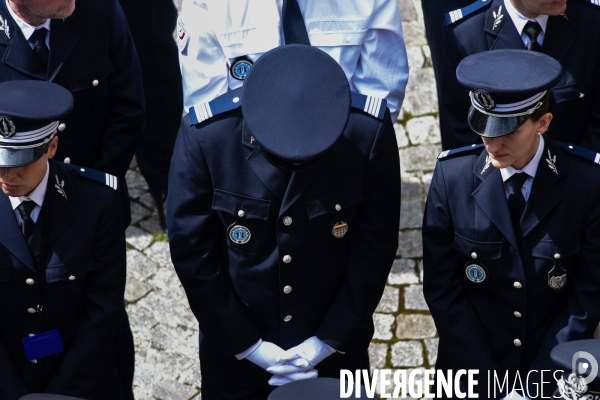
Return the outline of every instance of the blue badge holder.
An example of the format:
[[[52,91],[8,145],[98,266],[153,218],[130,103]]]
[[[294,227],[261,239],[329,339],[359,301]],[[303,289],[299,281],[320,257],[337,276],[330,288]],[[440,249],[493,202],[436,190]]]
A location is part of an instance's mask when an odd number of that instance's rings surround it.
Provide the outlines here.
[[[52,355],[57,354],[64,351],[64,349],[58,328],[43,333],[21,339],[25,350],[27,360],[30,361],[40,359]]]

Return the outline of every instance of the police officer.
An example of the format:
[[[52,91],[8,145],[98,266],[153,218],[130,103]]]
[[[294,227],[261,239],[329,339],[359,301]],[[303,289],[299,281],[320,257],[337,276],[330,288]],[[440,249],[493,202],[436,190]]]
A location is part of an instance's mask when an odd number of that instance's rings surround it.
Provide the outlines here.
[[[599,318],[600,246],[600,168],[594,162],[600,156],[581,147],[566,145],[544,137],[553,116],[548,111],[551,87],[561,79],[561,66],[556,60],[541,53],[524,50],[497,50],[473,54],[463,60],[457,70],[457,78],[470,92],[469,126],[483,139],[483,144],[441,152],[429,191],[423,225],[424,265],[424,294],[439,333],[440,339],[436,370],[478,369],[480,374],[476,388],[481,399],[502,397],[501,389],[487,386],[494,372],[502,382],[506,374],[511,385],[518,375],[531,390],[552,378],[539,375],[541,370],[555,370],[548,354],[555,344],[578,339],[591,338]],[[544,395],[549,397],[553,389],[545,387]]]
[[[455,71],[460,61],[468,55],[494,49],[528,49],[545,53],[560,62],[563,68],[563,74],[552,92],[550,110],[554,117],[547,135],[561,141],[581,145],[600,152],[600,81],[597,74],[600,69],[600,24],[600,8],[597,1],[587,0],[554,1],[548,0],[480,0],[467,7],[455,10],[446,15],[446,25],[444,35],[444,51],[440,117],[442,136],[442,145],[445,150],[473,144],[478,140],[467,124],[466,116],[469,109],[468,92],[456,79]],[[518,75],[522,71],[513,71]]]
[[[396,251],[399,216],[399,162],[393,127],[385,101],[351,92],[345,74],[335,60],[317,48],[301,45],[284,45],[264,54],[254,65],[243,87],[207,103],[193,107],[182,123],[171,168],[167,215],[172,260],[201,329],[200,355],[203,399],[265,399],[274,386],[319,375],[339,378],[340,368],[357,369],[369,368],[367,349],[374,331],[372,315],[382,293]]]
[[[253,63],[266,51],[285,44],[295,43],[315,46],[332,56],[344,69],[352,90],[386,99],[394,122],[398,116],[403,99],[408,77],[408,65],[397,0],[346,0],[342,2],[305,0],[252,0],[234,1],[212,0],[200,2],[184,0],[178,25],[178,33],[185,109],[212,100],[218,96],[241,86]]]
[[[0,397],[4,400],[16,400],[29,393],[50,393],[81,397],[89,400],[124,399],[123,388],[117,374],[111,348],[123,309],[126,261],[123,223],[117,177],[102,172],[54,161],[58,143],[57,131],[62,120],[73,109],[73,98],[69,91],[53,83],[32,80],[0,83],[0,183],[0,296]]]

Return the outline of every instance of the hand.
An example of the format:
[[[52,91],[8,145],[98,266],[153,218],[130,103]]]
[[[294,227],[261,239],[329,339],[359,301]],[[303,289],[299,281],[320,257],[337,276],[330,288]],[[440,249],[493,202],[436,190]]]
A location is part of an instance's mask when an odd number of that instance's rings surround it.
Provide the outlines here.
[[[270,367],[276,365],[280,365],[284,363],[279,361],[284,355],[284,350],[278,346],[271,342],[262,341],[259,347],[258,347],[250,354],[245,358],[252,362],[265,370]]]
[[[306,360],[298,356],[294,359],[288,361],[284,364],[280,364],[272,366],[267,368],[267,372],[271,373],[274,375],[278,375],[282,376],[290,374],[309,371],[309,370],[313,369],[313,366],[309,364]]]
[[[318,375],[318,371],[314,369],[306,372],[301,372],[293,373],[283,376],[277,375],[273,375],[268,382],[270,386],[281,386],[285,384],[289,383],[293,381],[309,379],[316,378]]]
[[[307,339],[302,343],[284,352],[284,354],[278,361],[282,364],[289,364],[289,361],[299,358],[306,360],[310,365],[315,366],[324,359],[336,351],[315,336],[312,337]]]

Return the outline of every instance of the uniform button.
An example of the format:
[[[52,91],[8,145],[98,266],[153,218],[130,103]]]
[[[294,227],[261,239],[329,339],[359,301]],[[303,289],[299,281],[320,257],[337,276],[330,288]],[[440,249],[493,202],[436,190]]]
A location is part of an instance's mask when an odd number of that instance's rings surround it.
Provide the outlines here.
[[[520,312],[516,311],[515,310],[514,315],[515,317],[520,318],[522,317],[522,314]]]
[[[521,289],[522,288],[522,284],[519,282],[514,282],[513,286],[518,289]]]
[[[291,315],[287,315],[284,319],[285,322],[289,322],[292,318],[292,317]]]
[[[292,287],[288,285],[286,286],[285,286],[283,290],[285,294],[288,294],[292,292]]]
[[[516,347],[520,347],[522,343],[521,342],[519,339],[514,339],[513,343]]]
[[[284,225],[289,226],[292,224],[292,218],[288,216],[284,217],[283,221]]]
[[[475,259],[478,257],[477,254],[478,253],[472,252],[471,255],[472,258]]]
[[[26,284],[29,285],[34,285],[35,281],[33,279],[29,278],[27,279],[26,280]]]
[[[582,98],[586,97],[585,96],[585,93],[580,93],[579,97]]]
[[[561,257],[562,256],[558,253],[557,252],[554,256],[555,259],[560,259]]]
[[[28,307],[27,312],[31,314],[35,314],[36,312],[37,311],[33,308],[29,308]]]
[[[58,130],[60,131],[64,131],[66,129],[66,125],[65,123],[61,123],[60,125],[59,123]]]
[[[335,210],[337,211],[341,211],[341,205],[337,204],[335,206]]]
[[[74,281],[76,279],[75,276],[71,275],[71,277],[70,275],[68,279],[71,281]]]
[[[37,360],[33,359],[35,360],[31,360],[32,363],[37,364]]]
[[[84,168],[80,168],[81,173],[82,172],[85,172],[85,169]]]
[[[292,257],[289,255],[285,255],[283,258],[283,262],[286,263],[290,263],[292,261]]]
[[[233,103],[238,103],[240,101],[239,97],[235,97],[232,99]]]
[[[31,333],[27,335],[30,337],[35,336],[35,334]]]
[[[66,157],[63,162],[66,164],[70,164],[71,160],[69,157]]]
[[[97,80],[93,80],[92,84],[93,86],[97,86],[99,85],[99,81]]]
[[[238,212],[238,216],[240,217],[244,217],[245,215],[245,211],[243,210],[239,210]]]

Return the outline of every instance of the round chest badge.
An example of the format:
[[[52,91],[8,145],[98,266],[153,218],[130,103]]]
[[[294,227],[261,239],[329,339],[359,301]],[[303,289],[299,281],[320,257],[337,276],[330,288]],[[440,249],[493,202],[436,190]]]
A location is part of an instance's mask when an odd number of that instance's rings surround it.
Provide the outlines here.
[[[465,272],[468,279],[475,283],[480,283],[484,281],[487,277],[487,273],[484,266],[479,264],[467,264]]]
[[[238,80],[244,80],[250,71],[253,64],[251,60],[246,57],[241,57],[236,59],[230,68],[230,72],[233,77]]]
[[[228,235],[231,241],[237,244],[245,244],[250,241],[251,235],[250,229],[244,226],[240,225],[234,225],[229,228]]]

